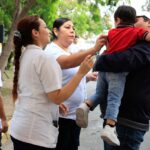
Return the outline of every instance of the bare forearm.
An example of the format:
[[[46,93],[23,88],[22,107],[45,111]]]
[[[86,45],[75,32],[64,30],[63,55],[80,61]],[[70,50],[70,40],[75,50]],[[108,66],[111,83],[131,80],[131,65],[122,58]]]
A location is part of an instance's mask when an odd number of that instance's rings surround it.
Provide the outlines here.
[[[54,103],[59,104],[61,103],[70,97],[77,87],[82,79],[89,71],[93,66],[93,60],[92,62],[91,56],[87,56],[81,64],[78,71],[72,78],[62,89],[58,90],[57,90],[53,92],[48,93],[48,95],[49,99],[53,101]]]
[[[96,51],[97,50],[93,47],[94,48],[89,48],[88,50],[80,51],[76,53],[71,54],[70,56],[65,56],[67,57],[59,56],[61,57],[57,59],[57,60],[60,65],[62,69],[66,69],[75,67],[80,65],[83,60],[84,60],[86,56],[91,55],[91,56],[95,55]]]
[[[81,80],[83,77],[83,75],[77,74],[69,81],[69,83],[62,88],[59,93],[59,96],[58,97],[61,102],[61,103],[70,97],[73,93],[79,84]]]
[[[73,93],[77,87],[83,77],[83,75],[78,73],[79,74],[77,74],[68,82],[69,83],[65,85],[62,89],[49,93],[48,96],[53,102],[59,105],[60,104],[70,97]]]

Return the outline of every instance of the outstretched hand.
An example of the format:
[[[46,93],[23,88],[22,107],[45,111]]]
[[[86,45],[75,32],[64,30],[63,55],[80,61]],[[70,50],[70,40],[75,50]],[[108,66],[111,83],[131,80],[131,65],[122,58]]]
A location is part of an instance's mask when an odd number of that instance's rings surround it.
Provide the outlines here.
[[[95,46],[95,48],[98,52],[103,46],[107,44],[107,37],[109,36],[105,35],[101,35],[97,38],[94,48]]]
[[[83,61],[80,66],[78,73],[80,73],[82,75],[86,75],[90,70],[91,69],[93,68],[94,62],[91,56],[92,55],[88,55]]]

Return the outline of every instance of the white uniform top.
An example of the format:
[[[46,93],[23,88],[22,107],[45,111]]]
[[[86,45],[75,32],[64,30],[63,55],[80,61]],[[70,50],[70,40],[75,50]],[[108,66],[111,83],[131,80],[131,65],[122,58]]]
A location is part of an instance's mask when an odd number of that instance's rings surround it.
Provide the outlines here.
[[[70,52],[74,53],[79,51],[80,49],[81,51],[81,47],[77,44],[72,43],[69,47]]]
[[[75,115],[76,110],[79,106],[86,98],[86,83],[85,76],[81,81],[80,83],[74,92],[68,99],[66,99],[68,100],[63,103],[68,106],[69,110],[69,112],[67,116],[61,116],[60,114],[60,117],[65,118],[67,118],[75,120],[76,118],[76,113]],[[51,55],[55,56],[56,60],[59,56],[64,55],[70,55],[70,53],[66,52],[57,45],[56,44],[52,42],[53,43],[48,44],[46,48],[45,49],[45,53],[46,51],[47,55]],[[80,67],[73,67],[75,68],[63,69],[62,68],[62,73],[63,79],[62,84],[64,85],[68,83],[71,79],[77,72],[79,68]]]
[[[53,102],[49,100],[46,94],[47,93],[61,88],[62,83],[61,82],[62,78],[61,69],[56,61],[53,57],[49,57],[43,52],[41,48],[35,45],[28,45],[22,54],[20,61],[19,79],[18,86],[18,98],[16,102],[16,107],[13,116],[11,124],[10,134],[15,138],[21,141],[32,144],[49,148],[55,148],[57,140],[58,132],[57,128],[54,127],[52,123],[53,118],[53,114],[58,113],[58,107]],[[53,111],[55,110],[55,113],[51,112]]]

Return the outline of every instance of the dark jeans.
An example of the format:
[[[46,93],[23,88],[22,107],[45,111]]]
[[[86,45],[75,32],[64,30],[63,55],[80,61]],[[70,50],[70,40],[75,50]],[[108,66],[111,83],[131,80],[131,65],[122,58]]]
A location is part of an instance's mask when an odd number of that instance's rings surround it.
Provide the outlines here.
[[[57,145],[56,150],[78,150],[79,143],[79,139],[80,133],[81,128],[77,126],[75,121],[71,119],[69,119],[59,118],[59,130],[58,141]]]
[[[121,146],[111,146],[104,142],[104,150],[139,150],[140,148],[140,146],[144,139],[144,134],[145,136],[146,131],[142,131],[127,127],[121,125],[118,125],[117,124],[116,129],[118,136],[119,139],[121,144],[119,145]]]
[[[20,141],[16,139],[11,136],[11,139],[13,143],[14,149],[15,150],[53,150],[55,149],[47,148],[43,147],[31,144]]]

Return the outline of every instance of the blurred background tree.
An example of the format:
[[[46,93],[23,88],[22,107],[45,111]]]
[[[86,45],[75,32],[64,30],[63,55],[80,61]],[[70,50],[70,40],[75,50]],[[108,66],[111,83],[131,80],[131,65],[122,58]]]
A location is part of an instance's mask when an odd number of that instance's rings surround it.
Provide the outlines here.
[[[104,30],[107,30],[112,27],[111,18],[111,14],[113,13],[114,9],[118,2],[123,1],[123,0],[11,0],[0,0],[0,24],[4,24],[5,28],[5,42],[3,45],[3,49],[2,54],[0,57],[0,68],[3,72],[6,67],[8,63],[8,59],[10,63],[11,61],[10,57],[12,57],[13,41],[13,34],[16,29],[16,25],[19,19],[27,15],[30,15],[37,14],[43,18],[46,22],[50,28],[52,28],[52,24],[55,19],[59,17],[68,17],[74,22],[77,35],[81,37],[87,38],[100,33]],[[124,0],[129,4],[130,0]]]
[[[148,11],[149,13],[150,9],[150,0],[146,0],[145,4],[142,6],[142,10],[144,11]]]

